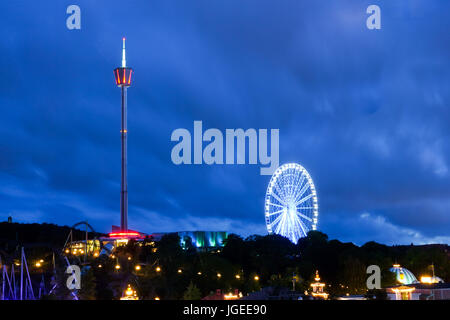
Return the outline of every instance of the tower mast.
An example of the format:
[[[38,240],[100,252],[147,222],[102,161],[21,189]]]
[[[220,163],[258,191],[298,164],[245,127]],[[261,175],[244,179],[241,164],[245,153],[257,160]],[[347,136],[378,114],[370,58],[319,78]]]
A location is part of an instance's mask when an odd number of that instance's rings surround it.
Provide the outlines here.
[[[122,66],[115,69],[114,72],[116,85],[121,88],[121,138],[121,198],[120,202],[121,224],[121,231],[128,231],[128,202],[127,179],[127,89],[131,84],[131,77],[133,72],[132,68],[126,66],[125,38],[123,38],[122,57]]]

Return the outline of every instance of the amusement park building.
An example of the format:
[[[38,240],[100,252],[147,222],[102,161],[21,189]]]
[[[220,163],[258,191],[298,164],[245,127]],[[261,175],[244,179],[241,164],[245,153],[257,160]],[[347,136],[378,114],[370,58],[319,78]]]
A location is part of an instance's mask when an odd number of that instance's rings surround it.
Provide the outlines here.
[[[126,244],[132,239],[139,244],[144,244],[154,246],[156,242],[160,241],[163,236],[169,234],[177,234],[180,238],[180,244],[184,250],[185,249],[189,240],[198,251],[216,251],[221,249],[224,245],[224,241],[228,236],[227,232],[219,231],[188,231],[160,233],[145,234],[136,231],[128,230],[127,232],[115,231],[109,233],[107,237],[103,237],[96,239],[86,239],[75,241],[71,240],[66,243],[65,248],[65,254],[88,255],[98,256],[104,254],[109,254],[115,248]]]

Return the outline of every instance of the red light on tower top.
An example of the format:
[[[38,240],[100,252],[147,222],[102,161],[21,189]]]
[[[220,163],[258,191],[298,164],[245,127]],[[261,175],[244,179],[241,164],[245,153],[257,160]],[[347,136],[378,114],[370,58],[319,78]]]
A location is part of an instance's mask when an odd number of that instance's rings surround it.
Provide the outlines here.
[[[126,66],[126,60],[125,37],[121,40],[123,40],[122,59],[122,66],[115,69],[114,72],[115,79],[116,83],[117,86],[122,87],[127,87],[131,86],[131,79],[133,71],[133,69],[129,67]]]

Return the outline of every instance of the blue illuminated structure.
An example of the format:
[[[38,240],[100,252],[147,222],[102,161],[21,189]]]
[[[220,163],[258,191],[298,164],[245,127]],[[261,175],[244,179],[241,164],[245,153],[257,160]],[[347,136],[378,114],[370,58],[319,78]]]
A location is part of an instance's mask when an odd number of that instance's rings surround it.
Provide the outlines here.
[[[213,249],[223,247],[223,242],[228,236],[227,232],[209,231],[186,231],[182,232],[177,232],[181,240],[181,246],[185,249],[187,239],[191,239],[193,245],[198,248],[203,249]]]
[[[390,268],[390,272],[394,272],[396,276],[396,280],[402,284],[407,285],[417,283],[419,283],[413,273],[407,269],[402,267],[398,264],[394,264],[392,268]]]
[[[228,237],[228,233],[223,231],[183,231],[179,232],[172,232],[177,234],[180,238],[180,244],[184,250],[186,248],[189,238],[194,247],[201,251],[211,251],[219,249],[224,246],[224,240]],[[168,233],[154,233],[150,235],[155,239],[153,240],[160,241],[161,237]]]

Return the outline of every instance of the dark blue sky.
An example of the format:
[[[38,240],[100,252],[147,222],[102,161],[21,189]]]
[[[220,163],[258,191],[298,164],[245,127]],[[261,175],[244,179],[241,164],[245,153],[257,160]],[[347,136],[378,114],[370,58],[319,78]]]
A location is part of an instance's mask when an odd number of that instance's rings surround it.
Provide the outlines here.
[[[121,37],[127,36],[128,63],[135,69],[134,85],[129,91],[129,227],[145,232],[203,229],[236,232],[244,235],[266,233],[263,208],[264,197],[270,177],[259,175],[259,165],[211,166],[175,166],[171,161],[171,132],[178,127],[192,129],[194,120],[202,120],[204,128],[280,128],[280,163],[298,162],[309,171],[317,188],[319,200],[319,229],[331,237],[360,244],[370,240],[393,244],[450,242],[450,41],[450,2],[445,0],[349,1],[342,0],[276,1],[249,0],[139,1],[60,1],[1,1],[0,80],[0,220],[10,215],[18,222],[49,222],[67,225],[86,219],[99,231],[109,231],[111,224],[119,224],[120,158],[120,91],[114,84],[113,69],[121,63]],[[382,30],[373,31],[366,29],[366,7],[377,3],[382,9]],[[70,32],[66,27],[66,9],[71,3],[81,6],[82,30]]]

